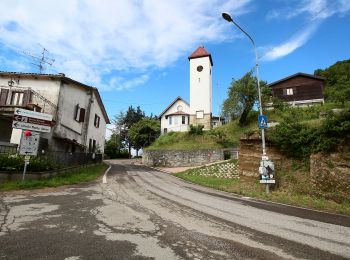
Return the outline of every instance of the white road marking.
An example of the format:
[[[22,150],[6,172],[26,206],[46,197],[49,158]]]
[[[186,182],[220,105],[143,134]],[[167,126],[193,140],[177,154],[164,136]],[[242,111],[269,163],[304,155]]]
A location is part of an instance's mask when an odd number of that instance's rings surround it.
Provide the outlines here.
[[[111,166],[109,166],[109,167],[106,171],[103,177],[103,184],[107,184],[107,175],[109,171],[111,168]]]

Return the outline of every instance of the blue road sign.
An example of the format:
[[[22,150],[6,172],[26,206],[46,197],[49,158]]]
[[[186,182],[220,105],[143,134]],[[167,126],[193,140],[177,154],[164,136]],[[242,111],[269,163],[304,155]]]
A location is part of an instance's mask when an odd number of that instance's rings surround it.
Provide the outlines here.
[[[268,128],[267,120],[267,116],[261,115],[259,115],[258,118],[258,126],[260,129],[264,129]]]

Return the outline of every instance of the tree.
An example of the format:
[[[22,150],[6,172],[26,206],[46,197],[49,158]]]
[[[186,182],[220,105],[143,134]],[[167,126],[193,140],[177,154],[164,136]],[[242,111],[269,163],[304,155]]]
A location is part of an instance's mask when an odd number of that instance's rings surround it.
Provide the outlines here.
[[[138,154],[139,149],[146,147],[153,143],[158,137],[160,134],[160,122],[156,119],[144,118],[132,125],[129,131],[129,135],[132,142],[133,146],[136,150],[138,156]]]
[[[127,111],[126,113],[120,112],[119,115],[115,116],[113,122],[115,126],[115,131],[119,134],[120,138],[120,141],[122,144],[121,148],[125,147],[128,149],[129,155],[130,157],[131,155],[131,150],[132,148],[139,149],[138,147],[133,145],[132,141],[129,134],[129,131],[132,126],[146,116],[139,106],[136,109],[131,106],[129,106]]]
[[[247,124],[247,118],[249,113],[252,109],[255,103],[258,99],[258,95],[257,84],[256,78],[252,76],[252,70],[244,75],[241,79],[237,80],[233,80],[228,90],[228,98],[224,101],[223,108],[223,112],[226,117],[230,117],[233,119],[239,117],[239,122],[242,126]],[[260,83],[262,90],[266,86],[266,82],[260,81]]]
[[[329,67],[324,70],[318,69],[314,72],[315,75],[322,76],[326,78],[325,83],[325,100],[335,102],[340,102],[344,105],[346,101],[350,100],[350,59],[346,60],[340,61]]]

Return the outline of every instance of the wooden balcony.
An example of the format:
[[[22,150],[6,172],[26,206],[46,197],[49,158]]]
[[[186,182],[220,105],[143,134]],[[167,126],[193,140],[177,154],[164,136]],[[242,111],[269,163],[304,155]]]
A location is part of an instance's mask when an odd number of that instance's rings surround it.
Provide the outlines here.
[[[30,88],[6,87],[0,86],[0,115],[4,117],[13,117],[14,111],[17,108],[21,108],[39,112],[50,114],[55,118],[56,116],[57,106],[50,101],[39,93],[35,91]]]

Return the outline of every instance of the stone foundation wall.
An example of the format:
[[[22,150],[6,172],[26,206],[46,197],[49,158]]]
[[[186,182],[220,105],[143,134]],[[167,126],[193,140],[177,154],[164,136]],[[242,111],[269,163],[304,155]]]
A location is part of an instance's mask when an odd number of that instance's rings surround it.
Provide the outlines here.
[[[241,138],[240,141],[239,156],[238,160],[239,170],[242,175],[249,176],[254,176],[258,177],[259,175],[258,170],[262,155],[262,142],[260,138],[256,135],[257,136],[245,137]],[[268,156],[275,164],[275,166],[279,166],[283,162],[284,156],[280,153],[276,147],[269,143],[266,143],[266,152]]]
[[[144,151],[142,158],[142,163],[149,166],[175,167],[188,166],[198,166],[203,165],[208,163],[220,161],[224,159],[224,151],[221,149],[214,149],[212,150],[202,150],[188,151],[156,150]]]
[[[195,115],[190,115],[190,124],[195,125],[202,125],[204,126],[204,130],[208,130],[212,128],[211,125],[211,114],[204,114],[204,118],[199,119],[195,117],[197,116]]]

